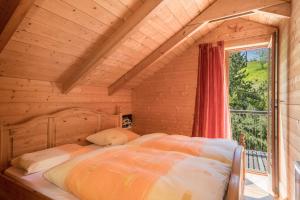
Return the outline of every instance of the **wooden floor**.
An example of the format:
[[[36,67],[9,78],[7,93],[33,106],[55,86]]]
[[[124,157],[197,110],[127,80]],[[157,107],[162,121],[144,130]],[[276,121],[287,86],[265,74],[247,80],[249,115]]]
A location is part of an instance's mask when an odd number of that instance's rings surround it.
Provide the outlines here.
[[[274,198],[271,191],[271,188],[268,176],[255,174],[251,173],[246,173],[246,179],[244,193],[244,200],[273,200]]]
[[[267,154],[268,153],[259,151],[251,150],[246,150],[246,166],[248,171],[250,171],[260,173],[266,173],[267,171]]]

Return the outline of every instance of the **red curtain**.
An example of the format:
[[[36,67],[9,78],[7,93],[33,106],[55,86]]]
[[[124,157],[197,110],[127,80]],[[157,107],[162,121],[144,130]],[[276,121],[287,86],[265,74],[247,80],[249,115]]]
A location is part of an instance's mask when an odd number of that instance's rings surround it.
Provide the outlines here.
[[[228,92],[228,86],[225,75],[227,75],[226,70],[224,55],[224,42],[218,42],[216,46],[213,46],[213,44],[200,44],[199,48],[198,75],[197,90],[195,108],[195,114],[194,119],[193,132],[192,136],[197,137],[220,138],[231,138],[230,122],[229,117]]]

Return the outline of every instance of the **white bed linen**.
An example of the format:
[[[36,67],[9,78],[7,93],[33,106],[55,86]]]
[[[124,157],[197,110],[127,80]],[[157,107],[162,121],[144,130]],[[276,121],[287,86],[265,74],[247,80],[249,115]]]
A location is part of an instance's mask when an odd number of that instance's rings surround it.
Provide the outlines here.
[[[18,181],[23,184],[40,193],[50,198],[57,200],[80,200],[72,194],[65,191],[61,189],[55,185],[45,179],[43,176],[44,171],[28,175],[27,176],[25,171],[16,167],[11,167],[7,169],[6,169],[4,173],[6,175]],[[90,144],[89,147],[95,149],[104,148],[94,144]]]
[[[5,175],[6,175],[12,178],[42,194],[50,198],[57,200],[79,200],[79,199],[70,193],[67,192],[61,189],[55,185],[48,181],[43,177],[43,172],[40,172],[28,175],[24,175],[24,173],[22,170],[15,167],[11,167],[4,171]]]

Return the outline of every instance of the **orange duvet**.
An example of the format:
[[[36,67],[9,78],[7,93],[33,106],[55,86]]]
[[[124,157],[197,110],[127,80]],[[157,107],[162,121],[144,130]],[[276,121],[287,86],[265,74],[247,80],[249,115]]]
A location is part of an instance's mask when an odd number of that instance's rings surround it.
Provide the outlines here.
[[[167,151],[174,151],[183,153],[195,156],[199,156],[208,158],[220,161],[231,165],[235,149],[237,146],[237,142],[225,139],[212,139],[197,137],[192,137],[180,135],[155,134],[150,134],[141,137],[129,143],[130,145]]]
[[[63,189],[72,193],[81,199],[86,200],[184,200],[222,200],[225,193],[230,173],[230,166],[221,162],[214,160],[192,156],[184,153],[163,151],[135,146],[125,146],[112,147],[93,151],[76,157],[48,171],[44,175],[45,178]]]

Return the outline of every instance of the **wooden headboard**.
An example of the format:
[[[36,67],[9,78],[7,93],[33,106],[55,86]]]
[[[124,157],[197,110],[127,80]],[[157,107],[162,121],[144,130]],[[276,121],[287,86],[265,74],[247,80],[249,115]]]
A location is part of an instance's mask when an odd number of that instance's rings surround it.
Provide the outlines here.
[[[118,114],[114,115],[96,111],[80,108],[72,108],[64,110],[52,114],[39,116],[23,123],[5,126],[1,125],[0,130],[0,170],[7,168],[11,159],[19,155],[60,145],[71,143],[83,144],[88,144],[85,139],[87,136],[104,129],[116,127],[121,127],[122,115]]]

